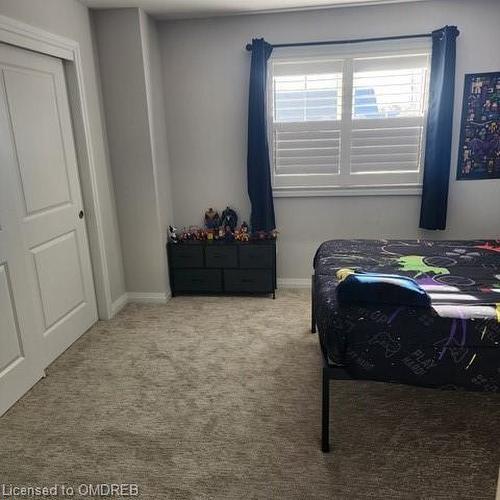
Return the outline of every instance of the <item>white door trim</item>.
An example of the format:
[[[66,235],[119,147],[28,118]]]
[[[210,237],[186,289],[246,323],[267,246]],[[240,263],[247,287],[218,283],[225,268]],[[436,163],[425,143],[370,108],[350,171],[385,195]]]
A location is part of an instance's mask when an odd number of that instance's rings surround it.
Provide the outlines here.
[[[496,500],[500,500],[500,467],[499,469],[499,473],[497,485]]]
[[[113,314],[109,274],[105,250],[103,220],[97,186],[95,155],[90,130],[90,125],[79,43],[73,40],[53,34],[41,29],[5,16],[0,15],[0,42],[60,58],[64,60],[68,89],[68,95],[73,122],[78,163],[82,193],[86,214],[86,222],[92,263],[99,318],[104,319],[110,319]]]

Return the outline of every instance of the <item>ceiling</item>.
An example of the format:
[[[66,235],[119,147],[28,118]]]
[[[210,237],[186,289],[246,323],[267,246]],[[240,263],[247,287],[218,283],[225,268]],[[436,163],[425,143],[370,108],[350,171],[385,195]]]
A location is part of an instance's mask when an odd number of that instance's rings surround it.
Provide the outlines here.
[[[302,10],[332,7],[394,3],[402,3],[422,0],[80,0],[90,8],[110,8],[139,7],[156,17],[163,18],[179,18],[204,17],[262,12],[271,12],[293,10]]]

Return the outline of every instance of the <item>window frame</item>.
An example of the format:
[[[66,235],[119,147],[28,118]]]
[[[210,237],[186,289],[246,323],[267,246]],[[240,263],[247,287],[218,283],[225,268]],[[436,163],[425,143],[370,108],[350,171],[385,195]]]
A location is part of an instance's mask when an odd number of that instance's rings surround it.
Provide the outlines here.
[[[431,39],[414,39],[413,40],[382,42],[363,42],[355,45],[345,44],[334,46],[298,47],[275,50],[268,62],[267,85],[267,120],[272,188],[274,197],[344,196],[375,195],[420,195],[422,191],[423,168],[429,93],[429,85],[431,46]],[[403,123],[409,126],[421,121],[422,131],[419,155],[419,174],[411,176],[409,172],[402,173],[394,172],[385,174],[363,173],[350,173],[351,139],[354,121],[359,125],[376,125],[381,123],[382,119],[353,119],[353,84],[354,60],[364,58],[425,54],[428,60],[424,92],[425,103],[423,117],[400,117],[383,119],[384,124],[388,126],[393,119],[398,127]],[[338,123],[340,132],[340,153],[338,174],[291,174],[285,175],[276,173],[274,136],[275,128],[301,122],[274,122],[273,69],[273,61],[292,61],[302,58],[307,59],[326,58],[337,62],[341,61],[342,71],[341,121],[325,121],[321,123],[333,124]],[[305,122],[309,126],[320,121]],[[282,180],[286,177],[286,185]]]

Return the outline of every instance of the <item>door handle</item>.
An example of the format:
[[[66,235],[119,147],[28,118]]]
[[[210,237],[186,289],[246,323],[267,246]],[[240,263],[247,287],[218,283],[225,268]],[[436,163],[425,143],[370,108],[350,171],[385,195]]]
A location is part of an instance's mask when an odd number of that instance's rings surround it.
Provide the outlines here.
[[[78,217],[81,219],[85,218],[84,217],[84,211],[82,210],[80,210],[78,214]]]

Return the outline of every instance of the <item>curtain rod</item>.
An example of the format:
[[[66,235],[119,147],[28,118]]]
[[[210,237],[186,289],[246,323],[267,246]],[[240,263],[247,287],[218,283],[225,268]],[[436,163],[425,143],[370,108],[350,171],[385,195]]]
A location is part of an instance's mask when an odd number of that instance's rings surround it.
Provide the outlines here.
[[[340,40],[321,41],[311,42],[286,43],[280,44],[276,44],[270,45],[274,48],[294,47],[305,46],[331,45],[356,43],[398,40],[416,38],[422,38],[431,37],[434,35],[431,33],[427,33],[423,34],[406,35],[383,37],[362,39]],[[251,51],[252,49],[252,44],[250,43],[246,45],[246,50]]]

